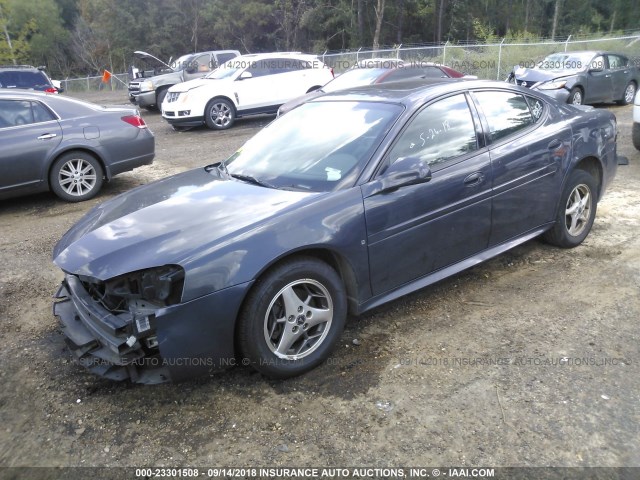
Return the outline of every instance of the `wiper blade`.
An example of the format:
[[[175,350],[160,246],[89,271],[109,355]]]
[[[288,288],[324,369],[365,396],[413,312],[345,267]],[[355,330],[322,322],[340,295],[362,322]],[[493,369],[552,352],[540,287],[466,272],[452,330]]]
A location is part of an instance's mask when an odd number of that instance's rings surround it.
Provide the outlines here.
[[[250,175],[231,173],[230,176],[236,179],[257,185],[269,188],[276,189],[277,187],[269,183],[259,179]]]

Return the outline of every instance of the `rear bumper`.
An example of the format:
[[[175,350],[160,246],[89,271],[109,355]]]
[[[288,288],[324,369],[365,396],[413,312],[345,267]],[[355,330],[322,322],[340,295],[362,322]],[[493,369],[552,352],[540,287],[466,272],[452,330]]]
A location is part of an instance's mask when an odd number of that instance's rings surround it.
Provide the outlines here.
[[[130,380],[137,383],[152,384],[185,379],[235,365],[234,328],[238,310],[250,283],[236,286],[198,298],[192,301],[157,310],[155,314],[148,317],[150,328],[141,333],[137,331],[134,314],[127,312],[115,315],[107,310],[90,296],[78,278],[68,274],[54,297],[53,312],[60,322],[66,343],[81,365],[98,375],[115,380]]]

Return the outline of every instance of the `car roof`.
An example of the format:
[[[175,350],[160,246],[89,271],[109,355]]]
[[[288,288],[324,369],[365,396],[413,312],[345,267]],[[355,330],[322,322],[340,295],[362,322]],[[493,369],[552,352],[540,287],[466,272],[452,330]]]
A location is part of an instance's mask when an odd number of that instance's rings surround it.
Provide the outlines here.
[[[388,102],[401,104],[408,106],[424,102],[427,97],[435,97],[452,92],[482,88],[505,89],[527,93],[532,93],[528,90],[505,82],[490,80],[464,80],[460,78],[430,78],[426,79],[415,79],[355,87],[328,93],[310,101],[312,102],[331,101],[359,101]]]
[[[42,92],[35,90],[20,89],[14,88],[10,88],[8,89],[0,89],[0,97],[6,98],[10,97],[20,99],[47,99],[56,97],[57,99],[58,95]]]
[[[14,70],[18,71],[29,70],[36,70],[40,71],[44,70],[44,67],[37,67],[29,65],[14,65],[6,64],[4,65],[0,65],[0,70]]]

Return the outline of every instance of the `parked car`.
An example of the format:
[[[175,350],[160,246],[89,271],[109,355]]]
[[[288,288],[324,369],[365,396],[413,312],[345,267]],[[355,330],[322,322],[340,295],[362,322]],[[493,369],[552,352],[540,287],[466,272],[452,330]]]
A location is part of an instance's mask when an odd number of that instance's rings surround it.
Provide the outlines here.
[[[154,138],[135,108],[103,107],[66,97],[22,90],[0,90],[0,199],[50,190],[66,201],[75,202],[89,199],[97,194],[105,180],[110,180],[113,176],[140,166],[152,163],[154,155]]]
[[[463,78],[464,74],[446,66],[423,62],[406,62],[396,59],[377,58],[373,59],[362,60],[348,70],[327,83],[323,87],[291,100],[281,106],[276,114],[281,115],[314,98],[327,93],[358,86],[378,84],[415,78],[431,79],[436,78]]]
[[[202,77],[227,61],[240,55],[238,50],[220,50],[189,54],[179,57],[176,61],[165,63],[149,53],[138,51],[134,52],[134,56],[142,64],[142,68],[133,67],[130,71],[131,80],[128,85],[129,99],[132,103],[147,109],[151,109],[161,105],[168,90],[173,85],[186,81]]]
[[[0,65],[0,88],[7,89],[24,89],[42,91],[49,93],[58,93],[60,89],[56,87],[48,76],[45,71],[45,67],[35,67],[28,65]]]
[[[633,109],[633,117],[632,138],[634,146],[636,149],[640,150],[640,92],[636,93]]]
[[[557,53],[550,55],[538,63],[534,68],[514,67],[507,80],[528,88],[541,91],[563,102],[574,104],[589,104],[614,101],[624,106],[632,102],[640,80],[638,69],[626,56],[617,53],[598,51],[582,51]]]
[[[481,81],[425,83],[421,80],[356,88],[327,94],[304,104],[272,122],[226,160],[142,186],[97,206],[65,234],[53,251],[53,260],[66,274],[53,306],[73,351],[84,366],[105,377],[147,383],[181,379],[233,364],[236,360],[276,379],[305,373],[325,360],[339,340],[348,312],[356,315],[464,270],[542,234],[553,245],[569,248],[579,245],[590,232],[599,200],[616,174],[616,117],[607,110],[565,105],[537,92],[500,82]]]
[[[204,78],[176,85],[169,89],[169,93],[162,105],[162,117],[175,127],[191,127],[205,124],[208,128],[219,130],[230,128],[237,118],[257,114],[275,114],[280,106],[291,99],[319,88],[333,78],[333,72],[314,56],[296,53],[273,53],[244,55],[231,60]]]

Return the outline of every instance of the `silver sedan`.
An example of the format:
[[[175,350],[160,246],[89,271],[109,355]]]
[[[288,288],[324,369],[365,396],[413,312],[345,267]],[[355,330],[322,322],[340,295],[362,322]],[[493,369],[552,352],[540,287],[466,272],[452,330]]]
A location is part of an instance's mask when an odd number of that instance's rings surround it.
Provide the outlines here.
[[[115,175],[152,162],[155,154],[155,139],[136,109],[124,107],[104,107],[62,96],[20,90],[0,91],[0,195],[0,199],[50,190],[66,201],[74,202],[86,200],[95,196],[99,191],[104,181],[108,181]]]

